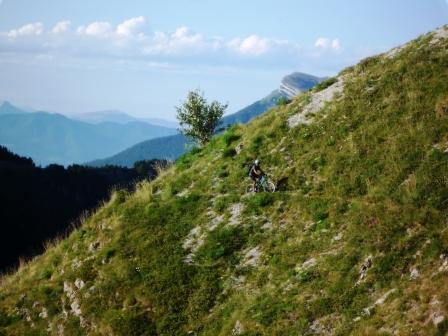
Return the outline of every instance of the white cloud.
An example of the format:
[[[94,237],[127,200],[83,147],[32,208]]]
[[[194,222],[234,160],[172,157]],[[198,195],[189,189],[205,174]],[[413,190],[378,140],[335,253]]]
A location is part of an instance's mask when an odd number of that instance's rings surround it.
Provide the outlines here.
[[[171,40],[172,44],[178,44],[186,46],[197,46],[203,43],[203,38],[201,34],[195,33],[191,31],[188,27],[183,26],[176,29],[176,30],[171,36]]]
[[[338,38],[332,39],[325,37],[319,37],[315,42],[314,47],[320,49],[325,49],[340,50],[341,48],[340,40]]]
[[[20,36],[33,35],[41,35],[43,31],[43,24],[39,22],[35,23],[30,23],[23,26],[17,29],[13,29],[8,32],[7,31],[7,36],[11,38],[15,38]]]
[[[132,18],[123,22],[117,26],[116,31],[116,33],[120,35],[129,36],[133,34],[138,31],[139,28],[143,26],[145,22],[145,18],[143,16],[139,16],[139,17]]]
[[[99,37],[104,37],[108,35],[111,31],[111,24],[108,22],[94,22],[86,26],[82,26],[78,27],[77,32],[82,35],[87,35]]]
[[[152,37],[151,41],[144,46],[144,54],[149,55],[188,55],[197,54],[210,51],[212,50],[211,41],[206,41],[201,34],[193,32],[186,25],[178,28],[172,33],[168,34],[163,32],[155,32]]]
[[[146,20],[142,15],[114,24],[105,21],[87,23],[76,28],[68,20],[58,22],[49,30],[44,30],[42,23],[33,23],[8,31],[0,32],[0,56],[5,55],[21,60],[32,57],[38,54],[52,56],[61,62],[76,61],[89,63],[95,58],[102,61],[106,59],[121,60],[138,64],[164,64],[164,69],[168,63],[177,69],[187,65],[253,67],[302,68],[304,64],[322,64],[322,62],[341,62],[349,58],[348,51],[343,49],[338,38],[319,37],[312,45],[300,46],[295,42],[257,35],[241,36],[226,38],[219,36],[206,36],[185,26],[181,26],[170,32],[150,31],[146,27]],[[63,39],[58,35],[63,33]],[[33,62],[40,61],[33,58]]]
[[[334,39],[333,38],[332,43],[331,45],[332,49],[337,50],[339,50],[341,47],[339,39]]]
[[[229,42],[229,47],[244,55],[251,55],[258,56],[269,52],[271,44],[270,40],[266,38],[262,38],[257,35],[252,35],[244,39],[236,38]]]
[[[66,32],[69,30],[71,23],[70,21],[60,21],[53,27],[52,31],[54,34],[58,34]]]
[[[329,42],[328,38],[320,37],[316,40],[316,41],[314,45],[317,48],[327,48],[329,43]]]

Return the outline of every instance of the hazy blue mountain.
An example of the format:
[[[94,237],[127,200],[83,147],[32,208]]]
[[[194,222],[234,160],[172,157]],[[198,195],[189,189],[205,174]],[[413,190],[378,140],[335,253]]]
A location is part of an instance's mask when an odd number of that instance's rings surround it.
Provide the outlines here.
[[[0,106],[0,115],[15,114],[23,114],[27,113],[26,111],[13,105],[9,102],[8,101],[4,101]]]
[[[118,110],[105,110],[103,111],[99,111],[83,113],[76,114],[67,116],[70,118],[77,120],[83,121],[89,123],[97,124],[103,122],[112,122],[121,124],[125,124],[131,122],[143,122],[148,123],[155,126],[160,126],[170,128],[178,128],[178,123],[174,121],[170,121],[159,118],[140,118],[130,115],[125,112]]]
[[[154,139],[142,142],[112,156],[90,162],[86,164],[99,167],[110,164],[132,167],[135,161],[139,160],[160,159],[176,159],[186,151],[186,145],[187,141],[184,136],[178,134],[158,139]],[[296,72],[284,77],[281,83],[280,88],[275,90],[262,99],[252,104],[233,114],[224,117],[222,121],[221,127],[238,123],[244,124],[265,112],[276,105],[280,98],[291,98],[298,93],[306,91],[310,89],[324,79],[310,75]]]
[[[71,118],[89,123],[97,124],[104,122],[112,122],[120,124],[126,124],[126,123],[138,121],[138,119],[124,112],[117,110],[105,110],[103,111],[99,111],[83,113],[76,114],[68,116]]]
[[[157,158],[169,160],[173,160],[185,153],[187,146],[187,138],[180,134],[170,136],[157,138],[141,142],[110,157],[104,159],[100,159],[87,163],[88,166],[96,167],[100,167],[108,165],[116,165],[126,167],[132,167],[136,161],[145,160],[148,158]]]
[[[171,128],[178,128],[179,126],[178,122],[176,121],[167,120],[158,118],[140,118],[139,120],[147,122],[153,125],[156,125]]]
[[[143,122],[135,121],[124,124],[105,122],[97,124],[92,124],[70,119],[62,115],[43,112],[30,113],[0,114],[0,144],[21,155],[31,157],[38,165],[45,165],[50,163],[69,164],[90,161],[96,158],[112,155],[144,140],[170,135],[178,133],[175,129],[156,126]]]

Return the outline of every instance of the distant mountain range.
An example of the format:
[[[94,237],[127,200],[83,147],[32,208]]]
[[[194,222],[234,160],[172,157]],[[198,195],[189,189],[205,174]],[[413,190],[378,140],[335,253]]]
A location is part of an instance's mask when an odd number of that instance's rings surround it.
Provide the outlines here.
[[[178,128],[178,123],[174,121],[170,121],[158,118],[138,118],[130,115],[122,111],[118,110],[105,110],[99,111],[75,114],[69,116],[70,118],[90,123],[96,124],[104,122],[112,122],[120,124],[124,124],[132,122],[144,122],[148,123],[152,125],[165,127],[170,128]]]
[[[160,159],[165,159],[174,160],[183,154],[187,149],[187,139],[181,135],[177,134],[159,139],[146,140],[112,156],[87,163],[87,165],[98,167],[109,165],[116,165],[132,167],[134,163],[139,160]],[[296,72],[284,77],[279,88],[271,92],[270,94],[237,112],[224,117],[222,121],[222,126],[226,126],[238,123],[244,124],[274,107],[281,98],[289,99],[298,94],[306,91],[310,89],[320,82],[325,79],[300,72]]]
[[[114,154],[144,140],[176,134],[177,129],[153,125],[146,122],[131,120],[125,123],[97,121],[98,123],[89,123],[82,121],[74,120],[60,114],[44,112],[35,112],[29,113],[15,106],[8,102],[4,102],[0,107],[0,144],[21,155],[31,157],[38,165],[46,165],[52,163],[56,163],[65,165],[90,161],[96,158]]]

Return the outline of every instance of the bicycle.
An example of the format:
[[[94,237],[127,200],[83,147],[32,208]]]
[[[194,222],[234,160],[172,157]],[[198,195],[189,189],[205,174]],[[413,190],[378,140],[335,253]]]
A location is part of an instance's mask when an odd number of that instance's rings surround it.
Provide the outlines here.
[[[255,185],[255,191],[253,184],[248,185],[246,188],[246,193],[257,192],[263,191],[266,192],[275,192],[276,188],[275,184],[265,175],[264,175],[259,179],[258,179]]]

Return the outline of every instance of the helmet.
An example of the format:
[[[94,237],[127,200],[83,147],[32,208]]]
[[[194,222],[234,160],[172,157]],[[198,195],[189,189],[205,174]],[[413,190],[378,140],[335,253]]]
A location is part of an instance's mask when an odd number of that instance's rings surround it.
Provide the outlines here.
[[[258,160],[257,158],[254,162],[255,165],[258,166],[259,166],[260,162],[259,158]]]

